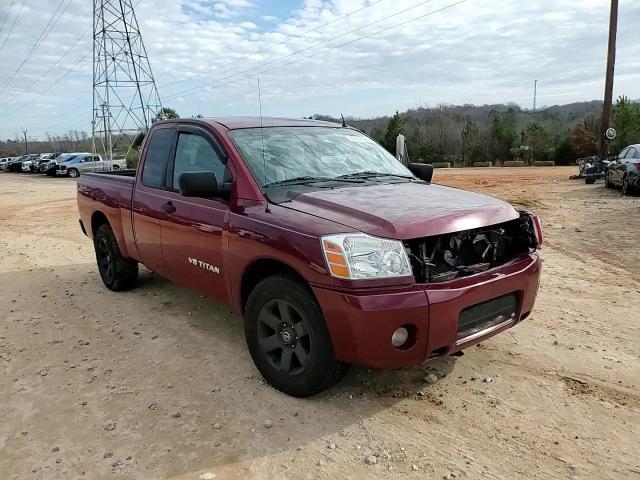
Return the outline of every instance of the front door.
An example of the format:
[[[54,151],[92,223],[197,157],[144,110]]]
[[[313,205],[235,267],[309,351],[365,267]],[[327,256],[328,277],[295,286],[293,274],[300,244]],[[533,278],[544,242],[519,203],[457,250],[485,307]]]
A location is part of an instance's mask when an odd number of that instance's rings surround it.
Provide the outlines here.
[[[219,198],[204,198],[184,197],[179,194],[179,178],[182,173],[191,172],[213,172],[219,185],[227,181],[226,155],[214,137],[208,132],[200,127],[179,125],[174,161],[169,163],[166,181],[168,189],[165,193],[167,198],[170,212],[162,220],[162,251],[168,274],[175,281],[204,293],[208,296],[223,302],[228,302],[223,259],[223,247],[229,219],[229,208],[226,200]]]

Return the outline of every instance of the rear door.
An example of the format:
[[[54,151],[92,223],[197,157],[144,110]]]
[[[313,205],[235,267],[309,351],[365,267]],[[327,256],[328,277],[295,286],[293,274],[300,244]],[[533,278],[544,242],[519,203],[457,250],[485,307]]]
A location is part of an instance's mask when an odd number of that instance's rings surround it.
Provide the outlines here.
[[[141,159],[141,165],[138,171],[132,199],[132,217],[134,236],[138,250],[139,259],[151,270],[164,273],[165,269],[162,255],[161,232],[160,223],[166,214],[164,210],[167,200],[164,180],[166,175],[168,160],[172,154],[175,137],[175,124],[165,124],[152,130]]]
[[[219,198],[204,198],[184,197],[179,194],[179,179],[181,174],[187,172],[213,172],[219,185],[230,180],[230,176],[227,169],[227,156],[215,137],[208,131],[199,127],[188,125],[179,125],[174,158],[169,163],[166,181],[169,189],[166,193],[170,210],[162,222],[162,244],[163,256],[169,277],[184,285],[200,291],[211,297],[223,302],[228,302],[223,261],[223,248],[226,238],[230,210],[226,200]]]
[[[93,170],[93,156],[89,155],[87,155],[82,157],[77,165],[77,169],[81,172],[85,173],[94,171]]]

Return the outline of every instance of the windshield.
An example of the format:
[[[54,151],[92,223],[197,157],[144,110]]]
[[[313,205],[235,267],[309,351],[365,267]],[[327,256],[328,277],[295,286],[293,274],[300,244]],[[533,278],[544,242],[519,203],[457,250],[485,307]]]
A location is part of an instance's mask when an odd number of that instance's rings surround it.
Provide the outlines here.
[[[229,134],[256,179],[262,186],[298,179],[332,179],[361,173],[378,174],[416,178],[399,161],[371,139],[357,131],[346,128],[316,127],[270,127],[233,130]]]

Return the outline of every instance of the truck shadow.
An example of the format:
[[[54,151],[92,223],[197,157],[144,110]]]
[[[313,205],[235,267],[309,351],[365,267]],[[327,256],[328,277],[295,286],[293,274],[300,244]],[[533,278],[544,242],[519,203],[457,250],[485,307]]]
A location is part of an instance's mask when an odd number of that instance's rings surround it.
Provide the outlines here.
[[[24,456],[38,456],[37,450],[59,436],[68,439],[70,445],[94,451],[96,458],[79,456],[77,464],[101,462],[106,437],[115,454],[127,451],[140,466],[153,462],[159,479],[212,466],[222,466],[304,446],[322,437],[342,431],[406,398],[425,400],[425,409],[436,408],[442,403],[423,379],[429,371],[442,378],[454,369],[454,359],[442,359],[423,368],[378,371],[352,366],[338,386],[309,399],[297,399],[285,395],[266,384],[254,366],[245,345],[242,318],[224,306],[143,269],[139,287],[131,292],[111,293],[101,283],[94,264],[75,265],[0,274],[4,303],[0,308],[7,325],[4,335],[12,346],[12,374],[23,390],[1,395],[11,419],[0,431],[1,435],[12,429],[19,431],[30,425],[29,431],[48,433],[27,446]],[[20,416],[13,415],[28,396],[30,409]],[[47,371],[47,376],[33,376],[37,371]],[[111,421],[118,429],[105,430]]]

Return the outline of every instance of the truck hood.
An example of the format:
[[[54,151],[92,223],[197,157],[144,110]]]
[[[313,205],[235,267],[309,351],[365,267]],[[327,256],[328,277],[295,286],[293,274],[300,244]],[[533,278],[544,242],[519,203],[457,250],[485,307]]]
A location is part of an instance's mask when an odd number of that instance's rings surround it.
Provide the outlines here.
[[[443,234],[483,227],[504,222],[518,218],[518,212],[509,204],[493,197],[439,185],[420,183],[397,183],[391,184],[360,186],[315,191],[299,195],[289,202],[281,204],[281,206],[338,223],[348,228],[344,232],[355,229],[371,235],[402,240]]]

